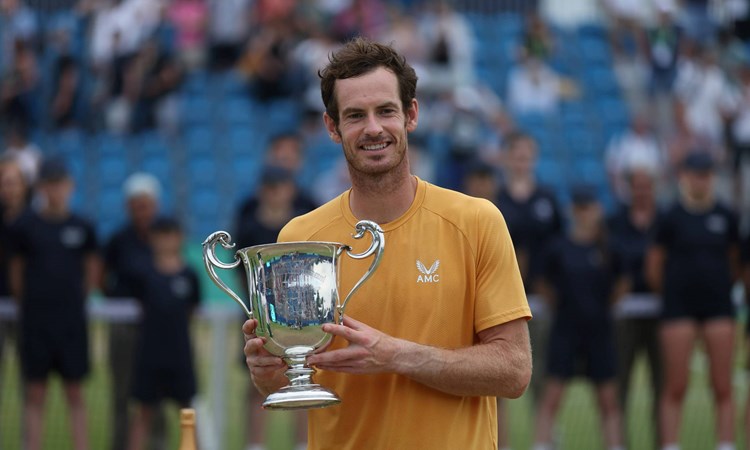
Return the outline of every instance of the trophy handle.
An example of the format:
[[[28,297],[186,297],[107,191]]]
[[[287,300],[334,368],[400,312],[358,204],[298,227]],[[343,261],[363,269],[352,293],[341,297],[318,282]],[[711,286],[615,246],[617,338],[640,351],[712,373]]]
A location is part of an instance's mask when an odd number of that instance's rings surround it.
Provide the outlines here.
[[[352,253],[350,247],[344,247],[348,256],[354,259],[363,259],[375,254],[374,258],[367,272],[358,281],[347,295],[344,301],[338,308],[341,319],[343,321],[344,310],[349,300],[352,296],[367,279],[371,277],[379,265],[384,250],[385,240],[383,231],[377,223],[367,220],[360,220],[355,227],[357,233],[352,236],[356,239],[361,239],[367,231],[372,237],[372,242],[369,248],[365,251],[361,253]]]
[[[241,260],[239,256],[235,254],[235,260],[231,263],[225,263],[219,260],[215,252],[215,247],[218,242],[224,249],[231,249],[235,247],[235,243],[231,243],[231,238],[230,234],[224,231],[219,231],[211,234],[202,244],[203,250],[203,260],[209,276],[216,285],[225,292],[236,302],[240,305],[245,313],[249,318],[253,317],[252,311],[245,304],[239,296],[222,281],[215,271],[215,267],[222,269],[233,269],[237,267],[241,264]]]

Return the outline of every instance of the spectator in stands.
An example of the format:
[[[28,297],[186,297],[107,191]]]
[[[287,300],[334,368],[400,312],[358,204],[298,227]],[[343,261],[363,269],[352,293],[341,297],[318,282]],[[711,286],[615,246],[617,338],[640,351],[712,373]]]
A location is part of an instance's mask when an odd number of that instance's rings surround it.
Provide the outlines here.
[[[34,52],[30,45],[21,40],[15,42],[13,57],[9,69],[4,73],[0,74],[0,124],[12,121],[22,121],[32,125],[38,124],[38,109],[36,103],[39,93],[40,77]]]
[[[208,5],[206,0],[175,0],[168,7],[168,17],[175,27],[176,33],[176,45],[180,61],[187,70],[192,70],[205,64],[206,56],[206,33],[208,17]]]
[[[546,372],[545,368],[547,355],[546,351],[550,324],[550,312],[547,305],[543,303],[546,299],[538,295],[538,286],[539,278],[542,274],[544,256],[552,242],[559,238],[562,231],[563,222],[558,203],[554,193],[546,187],[539,184],[535,174],[538,150],[536,142],[532,136],[517,130],[505,137],[501,155],[504,181],[497,198],[497,204],[505,219],[511,236],[524,285],[534,317],[529,323],[529,332],[532,345],[533,370],[530,386],[530,393],[535,404],[540,400]],[[505,405],[499,404],[498,421],[504,420],[501,415]],[[508,423],[499,423],[501,429],[508,428]],[[507,445],[507,439],[500,444]]]
[[[684,40],[684,33],[676,21],[674,8],[662,3],[659,8],[657,21],[655,25],[645,30],[644,39],[645,53],[650,69],[649,93],[652,95],[650,104],[659,133],[663,137],[672,132],[673,121],[672,100],[673,88]]]
[[[613,324],[610,305],[613,297],[623,283],[617,264],[604,241],[604,226],[602,219],[602,209],[593,187],[577,186],[572,191],[572,225],[568,234],[560,238],[549,248],[545,262],[543,290],[554,305],[553,322],[550,334],[547,363],[547,377],[537,416],[534,450],[550,449],[556,414],[562,401],[565,390],[571,379],[578,374],[576,365],[582,362],[585,375],[595,386],[605,444],[608,449],[622,449],[621,414],[617,399],[616,376],[616,353]]]
[[[0,303],[10,302],[11,293],[9,283],[9,272],[10,252],[12,245],[12,229],[14,224],[27,209],[30,198],[30,187],[18,165],[14,160],[7,158],[0,158],[0,288]],[[15,321],[6,320],[0,316],[0,391],[3,391],[3,378],[4,370],[3,359],[5,342],[9,339],[15,340],[16,330]]]
[[[745,198],[742,173],[742,164],[747,162],[750,157],[750,62],[743,65],[739,72],[739,81],[735,98],[736,102],[732,105],[731,112],[732,118],[729,133],[729,147],[731,151],[731,162],[732,174],[734,178],[734,202],[739,211],[744,203]]]
[[[149,240],[152,251],[152,260],[133,274],[133,286],[137,288],[136,298],[140,299],[143,314],[139,333],[131,396],[137,403],[130,431],[129,450],[144,450],[146,446],[153,414],[163,401],[169,399],[174,400],[180,408],[190,407],[197,388],[190,333],[190,321],[200,302],[200,287],[197,275],[184,261],[182,256],[183,236],[180,224],[172,218],[159,218],[150,225]]]
[[[134,285],[132,274],[149,265],[152,259],[152,252],[149,243],[149,230],[159,211],[161,188],[159,181],[152,175],[145,173],[134,173],[126,179],[123,189],[129,221],[112,236],[104,248],[104,265],[102,290],[106,296],[114,300],[133,299],[138,292],[138,287]],[[129,427],[129,401],[132,382],[138,332],[138,322],[112,323],[109,328],[109,363],[112,379],[112,431],[111,450],[126,450]],[[160,409],[155,417],[154,441],[165,442],[163,421],[165,420]]]
[[[659,317],[661,302],[648,285],[645,278],[644,262],[647,249],[653,238],[658,212],[655,189],[657,180],[650,165],[641,166],[635,165],[630,167],[624,177],[628,185],[628,201],[614,214],[607,221],[611,251],[615,259],[621,263],[624,276],[627,277],[629,289],[618,292],[619,297],[615,299],[615,324],[618,362],[617,371],[619,402],[625,412],[629,403],[630,384],[637,357],[642,354],[647,358],[649,378],[652,391],[652,423],[658,423],[658,400],[661,394],[662,374],[658,334]],[[658,432],[654,434],[656,448],[659,448]]]
[[[716,34],[717,26],[709,11],[709,0],[683,0],[681,8],[681,24],[689,38],[698,41],[702,41],[706,42],[714,39]]]
[[[469,25],[463,15],[453,9],[448,1],[444,0],[425,3],[426,11],[420,15],[417,23],[420,38],[426,45],[423,71],[419,72],[421,91],[427,94],[447,94],[452,95],[455,89],[462,86],[470,86],[475,83],[474,62],[474,39]]]
[[[536,58],[523,58],[521,63],[511,69],[508,77],[506,93],[508,101],[508,107],[511,113],[519,115],[548,115],[553,114],[558,110],[559,104],[564,98],[577,95],[575,86],[567,80],[563,79],[542,61]]]
[[[49,375],[56,373],[62,376],[70,421],[74,448],[84,450],[88,449],[85,403],[81,384],[89,369],[88,335],[85,305],[88,293],[95,287],[99,274],[96,237],[91,223],[70,211],[70,201],[74,184],[63,162],[56,159],[49,159],[42,164],[37,188],[43,200],[42,210],[25,213],[14,226],[10,266],[10,280],[11,290],[20,307],[20,356],[25,389],[24,410],[24,443],[27,450],[39,450],[42,444],[44,411]]]
[[[219,0],[209,0],[208,26],[210,45],[210,68],[223,70],[234,66],[250,33],[251,19],[251,0],[235,0],[231,1]]]
[[[20,41],[28,45],[33,45],[37,37],[38,29],[37,19],[33,11],[20,0],[2,0],[0,3],[0,68],[8,62],[13,60],[17,42]]]
[[[281,167],[267,166],[262,171],[260,183],[257,193],[257,205],[253,214],[249,215],[243,210],[240,214],[234,226],[238,248],[243,248],[255,245],[273,243],[277,241],[279,231],[293,218],[307,210],[300,211],[295,203],[297,190],[293,174],[290,170]],[[255,388],[250,386],[246,404],[248,408],[248,421],[246,431],[247,450],[260,450],[265,448],[267,421],[267,413],[262,410],[260,406],[264,400]],[[295,414],[296,426],[296,436],[300,450],[306,447],[307,436],[306,415],[301,412]],[[244,354],[240,362],[245,365]],[[242,277],[245,283],[243,272]]]
[[[359,36],[364,36],[372,38],[379,36],[386,25],[388,19],[386,14],[387,10],[386,6],[382,0],[348,0],[344,5],[331,19],[330,25],[334,32],[343,41]]]
[[[125,94],[133,103],[132,113],[128,121],[131,129],[135,132],[157,128],[171,133],[176,130],[179,113],[177,109],[176,92],[183,79],[183,67],[169,54],[164,52],[159,42],[155,39],[149,39],[143,46],[129,66],[125,88]]]
[[[649,118],[643,110],[633,114],[629,127],[624,131],[612,137],[609,142],[605,151],[605,164],[611,187],[619,201],[626,202],[629,198],[627,175],[632,167],[648,167],[653,176],[659,178],[663,173],[665,165],[665,153],[650,125]]]
[[[534,58],[545,61],[550,57],[554,50],[555,43],[552,35],[546,23],[536,11],[527,15],[525,21],[525,27],[522,34],[521,58]]]
[[[71,127],[82,124],[78,113],[78,108],[81,102],[82,92],[81,69],[78,63],[72,56],[64,55],[57,60],[54,76],[54,90],[51,98],[49,112],[52,123],[56,129],[62,129]]]
[[[300,172],[303,168],[304,156],[303,143],[300,135],[293,133],[282,133],[271,138],[265,157],[265,165],[283,169],[290,173],[293,181],[298,182]],[[306,213],[317,207],[317,202],[309,195],[297,186],[293,191],[294,197],[293,202],[295,211],[299,214]],[[253,221],[252,217],[256,214],[259,206],[259,200],[257,195],[253,195],[244,201],[239,209],[238,222]]]
[[[248,81],[252,97],[263,102],[275,100],[292,98],[300,92],[303,75],[300,68],[295,63],[293,56],[293,50],[296,44],[296,31],[294,21],[287,18],[277,20],[267,23],[264,27],[259,27],[249,41],[245,51],[239,62],[239,70]]]
[[[685,157],[679,177],[679,198],[659,220],[653,245],[648,251],[646,267],[648,281],[655,291],[661,293],[663,300],[660,333],[664,372],[664,385],[660,403],[660,432],[663,449],[679,449],[678,442],[683,404],[689,381],[690,365],[695,343],[699,336],[703,339],[708,357],[716,416],[717,450],[734,449],[734,407],[732,393],[732,372],[735,334],[734,313],[731,297],[732,286],[738,275],[739,264],[738,225],[734,213],[717,201],[714,191],[714,162],[706,152],[694,152]]]
[[[464,182],[462,192],[474,197],[487,199],[497,205],[498,201],[499,186],[496,173],[492,166],[482,161],[478,160],[470,163],[467,167],[463,182]]]
[[[707,47],[699,43],[694,43],[695,51],[695,57],[691,59],[686,59],[679,67],[675,83],[676,105],[676,116],[678,132],[688,137],[705,140],[711,147],[712,152],[718,153],[723,150],[724,140],[724,122],[728,119],[733,101],[734,91],[726,76],[717,64],[715,48]]]
[[[22,171],[28,184],[33,185],[36,181],[40,163],[42,158],[41,151],[34,143],[29,141],[28,134],[28,126],[23,122],[14,120],[8,127],[6,147],[1,156],[15,160]]]

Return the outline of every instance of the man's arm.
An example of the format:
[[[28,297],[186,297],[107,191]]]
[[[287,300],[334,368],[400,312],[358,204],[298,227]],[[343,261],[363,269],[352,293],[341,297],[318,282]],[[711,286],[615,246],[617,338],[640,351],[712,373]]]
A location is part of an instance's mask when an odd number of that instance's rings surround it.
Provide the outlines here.
[[[531,374],[531,350],[526,319],[518,319],[478,332],[479,342],[472,346],[459,349],[444,349],[427,346],[389,336],[347,316],[343,325],[323,324],[324,331],[343,338],[349,342],[349,347],[315,354],[308,358],[308,363],[324,370],[361,374],[370,373],[398,373],[440,391],[457,396],[492,396],[516,398],[523,394],[529,382]]]
[[[86,294],[89,295],[101,286],[102,276],[102,263],[99,257],[96,253],[87,253],[84,258],[84,286]]]

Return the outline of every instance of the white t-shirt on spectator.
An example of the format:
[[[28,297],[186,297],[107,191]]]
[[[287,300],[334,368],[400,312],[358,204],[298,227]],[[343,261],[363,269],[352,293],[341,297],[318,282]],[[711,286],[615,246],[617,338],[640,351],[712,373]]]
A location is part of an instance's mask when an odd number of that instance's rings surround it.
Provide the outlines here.
[[[719,67],[715,65],[703,66],[690,62],[680,64],[675,85],[675,92],[685,107],[685,118],[688,128],[695,134],[716,143],[721,143],[723,136],[723,122],[722,113],[732,109],[732,105],[736,103],[736,93]]]
[[[6,148],[2,155],[4,157],[11,157],[18,165],[27,182],[32,184],[36,181],[40,164],[42,159],[41,153],[38,147],[34,144],[28,141],[27,144],[23,147]]]
[[[560,80],[556,73],[544,65],[520,65],[511,70],[508,80],[507,93],[507,99],[509,108],[513,113],[522,114],[536,113],[543,114],[553,113],[557,110],[560,99]]]

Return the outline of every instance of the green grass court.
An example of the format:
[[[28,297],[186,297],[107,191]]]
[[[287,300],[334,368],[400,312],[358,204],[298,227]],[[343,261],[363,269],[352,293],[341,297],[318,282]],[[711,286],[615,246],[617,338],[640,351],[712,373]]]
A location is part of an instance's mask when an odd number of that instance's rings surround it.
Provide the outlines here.
[[[576,382],[569,390],[562,409],[556,434],[562,450],[594,450],[602,447],[594,400],[590,387],[584,383]],[[92,325],[92,349],[93,369],[86,386],[91,449],[106,449],[110,434],[109,411],[109,377],[106,362],[106,324],[97,322]],[[713,448],[713,414],[702,355],[697,353],[693,367],[692,385],[688,396],[682,431],[683,450],[708,450]],[[0,405],[0,450],[20,450],[20,411],[21,399],[15,352],[6,352],[3,366]],[[225,431],[226,450],[239,450],[243,449],[244,421],[243,398],[248,385],[247,375],[235,357],[229,359],[231,365],[225,387],[228,392]],[[631,422],[629,449],[648,450],[654,448],[650,436],[653,425],[649,419],[650,390],[642,366],[637,373],[628,417]],[[48,400],[45,436],[45,450],[72,450],[68,431],[66,414],[59,382],[54,379]],[[520,450],[529,449],[532,442],[532,415],[528,397],[510,402],[511,438],[512,448]],[[285,412],[269,412],[271,423],[269,450],[292,449],[294,442],[291,419]],[[207,379],[211,335],[208,323],[198,322],[195,329],[196,348],[199,364],[199,375],[202,385]],[[745,372],[739,369],[745,358],[739,356],[735,382],[738,413],[748,394]],[[170,448],[176,448],[178,436],[176,408],[170,408]],[[738,415],[737,449],[743,449],[744,432],[739,425],[742,416]],[[235,355],[239,350],[239,340],[230,339],[228,351]],[[744,353],[745,346],[743,342],[740,353]]]

